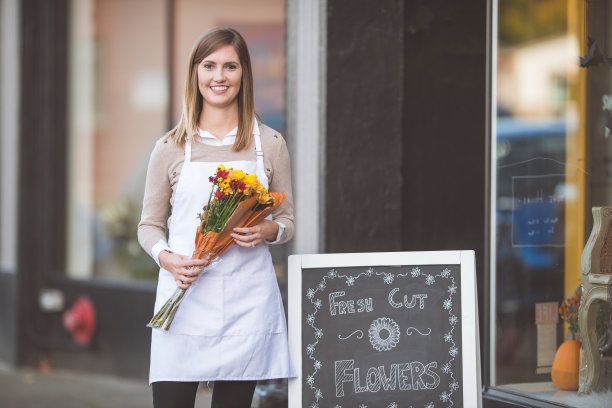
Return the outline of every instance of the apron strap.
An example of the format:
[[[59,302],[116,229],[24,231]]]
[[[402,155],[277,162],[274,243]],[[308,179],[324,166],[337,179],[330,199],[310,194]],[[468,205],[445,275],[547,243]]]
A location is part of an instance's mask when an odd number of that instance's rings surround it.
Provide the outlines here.
[[[257,173],[260,175],[264,175],[266,174],[264,170],[264,161],[263,159],[264,155],[261,143],[260,135],[256,133],[253,134],[254,138],[256,151],[257,167]]]
[[[187,163],[189,163],[191,160],[191,143],[189,138],[187,137],[186,136],[185,147],[185,155],[184,164]]]

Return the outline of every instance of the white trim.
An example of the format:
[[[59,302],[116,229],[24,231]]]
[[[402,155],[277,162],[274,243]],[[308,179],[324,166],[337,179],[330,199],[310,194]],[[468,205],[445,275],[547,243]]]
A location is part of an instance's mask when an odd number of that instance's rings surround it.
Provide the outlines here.
[[[3,61],[0,65],[0,270],[11,272],[15,272],[17,268],[17,248],[18,188],[19,152],[20,76],[19,72],[20,58],[19,51],[20,35],[20,8],[18,0],[0,0],[0,61]]]
[[[491,70],[490,74],[491,88],[491,94],[490,99],[491,103],[490,118],[491,127],[490,176],[490,252],[489,277],[490,281],[489,294],[489,339],[489,378],[487,383],[492,386],[496,385],[496,308],[497,310],[496,289],[497,284],[496,275],[496,262],[497,234],[496,228],[497,222],[496,214],[497,202],[496,198],[497,184],[497,136],[497,70],[498,6],[498,0],[493,0],[491,4],[492,9],[491,16]]]
[[[324,185],[324,153],[325,138],[324,133],[325,49],[325,16],[326,0],[289,0],[287,6],[287,28],[288,32],[287,57],[287,116],[289,148],[292,155],[294,203],[296,230],[293,242],[293,252],[304,253],[318,253],[323,247],[323,228],[324,222],[322,209]]]

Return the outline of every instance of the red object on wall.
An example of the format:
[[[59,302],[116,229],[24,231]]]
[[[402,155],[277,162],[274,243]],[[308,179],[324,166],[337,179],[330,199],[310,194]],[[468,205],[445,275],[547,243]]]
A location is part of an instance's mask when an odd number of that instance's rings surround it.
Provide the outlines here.
[[[63,313],[63,325],[66,330],[71,333],[74,341],[81,346],[87,346],[91,341],[96,325],[96,315],[94,306],[90,299],[82,295],[81,297],[77,298],[72,307]]]

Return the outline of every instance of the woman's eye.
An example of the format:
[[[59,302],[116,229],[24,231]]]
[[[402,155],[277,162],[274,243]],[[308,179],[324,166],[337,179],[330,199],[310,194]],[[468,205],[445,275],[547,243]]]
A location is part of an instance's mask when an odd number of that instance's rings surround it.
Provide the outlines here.
[[[213,69],[213,65],[211,64],[205,64],[203,65],[204,69],[209,70]]]
[[[237,69],[237,66],[235,65],[229,65],[226,67],[230,70],[234,70]]]

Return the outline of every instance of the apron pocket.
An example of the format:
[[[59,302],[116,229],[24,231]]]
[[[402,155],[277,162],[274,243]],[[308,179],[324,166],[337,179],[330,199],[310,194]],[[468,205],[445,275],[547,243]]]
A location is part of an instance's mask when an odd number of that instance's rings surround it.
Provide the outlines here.
[[[182,334],[202,336],[217,336],[222,333],[223,325],[224,302],[223,293],[223,283],[224,279],[221,277],[214,277],[204,274],[196,281],[196,283],[185,296],[176,313],[175,318],[170,328],[170,332],[178,334]]]
[[[261,334],[282,333],[284,326],[284,316],[281,312],[282,304],[275,274],[263,274],[256,277],[234,276],[225,280],[224,289],[225,310],[223,324],[224,335]]]

